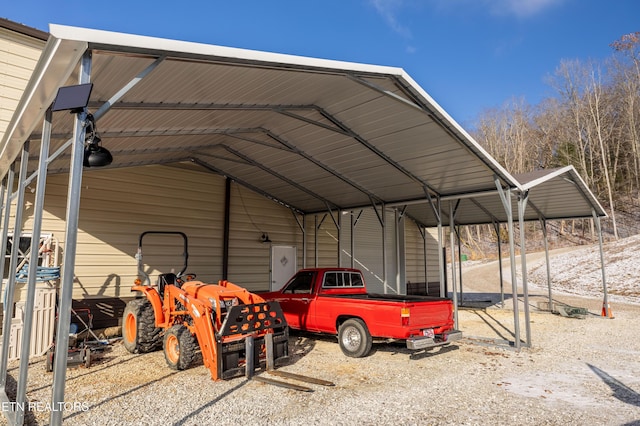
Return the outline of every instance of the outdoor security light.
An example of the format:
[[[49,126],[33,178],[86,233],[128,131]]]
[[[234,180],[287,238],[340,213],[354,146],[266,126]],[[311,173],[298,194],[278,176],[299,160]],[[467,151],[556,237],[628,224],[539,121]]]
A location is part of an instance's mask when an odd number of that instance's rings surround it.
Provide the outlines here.
[[[112,163],[113,158],[110,152],[105,148],[100,145],[101,139],[98,135],[95,120],[92,114],[87,115],[85,134],[85,145],[83,166],[88,167],[99,167],[106,166]]]
[[[263,243],[270,243],[272,242],[269,237],[267,233],[263,233],[260,238],[260,241]]]

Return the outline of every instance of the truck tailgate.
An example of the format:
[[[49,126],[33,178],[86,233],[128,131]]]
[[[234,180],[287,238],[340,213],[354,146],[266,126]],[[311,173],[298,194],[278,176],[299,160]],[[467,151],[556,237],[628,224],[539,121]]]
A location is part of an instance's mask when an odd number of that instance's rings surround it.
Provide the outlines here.
[[[438,299],[440,300],[435,300],[412,302],[407,303],[407,306],[410,310],[410,323],[411,327],[435,327],[450,324],[452,324],[452,303],[447,299]]]

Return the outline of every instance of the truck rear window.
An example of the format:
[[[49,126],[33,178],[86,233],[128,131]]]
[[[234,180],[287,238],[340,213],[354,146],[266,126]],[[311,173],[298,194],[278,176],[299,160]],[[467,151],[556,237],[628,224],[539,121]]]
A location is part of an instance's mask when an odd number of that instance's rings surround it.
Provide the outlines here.
[[[334,272],[326,272],[324,277],[323,284],[323,288],[332,288],[355,287],[365,287],[361,276],[359,273],[340,271],[336,271]]]

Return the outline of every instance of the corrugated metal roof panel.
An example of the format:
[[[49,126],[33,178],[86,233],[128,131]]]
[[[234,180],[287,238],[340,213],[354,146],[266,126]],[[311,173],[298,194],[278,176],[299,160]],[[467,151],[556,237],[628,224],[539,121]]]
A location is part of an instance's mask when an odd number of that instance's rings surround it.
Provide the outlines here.
[[[77,84],[78,61],[86,45],[93,49],[91,81],[95,84],[88,109],[95,114],[102,143],[115,156],[111,168],[158,163],[192,161],[306,213],[378,204],[426,202],[426,190],[434,197],[469,197],[470,193],[496,192],[488,209],[500,217],[495,178],[503,188],[522,189],[522,185],[482,149],[443,109],[401,69],[298,57],[53,25],[52,34],[30,85],[21,101],[22,112],[14,117],[15,125],[1,142],[0,171],[2,175],[27,137],[37,141],[45,106],[52,101],[59,86]],[[56,112],[53,128],[55,149],[71,137],[71,115]],[[486,221],[489,215],[474,203],[465,200],[461,221]],[[582,183],[572,177],[575,202],[583,213],[581,201],[592,205],[595,200]],[[423,205],[409,208],[423,225],[433,224],[433,214]],[[64,154],[50,165],[56,172],[65,170]],[[545,206],[538,198],[544,191],[530,188],[531,199]],[[567,209],[558,199],[556,206],[562,213]],[[31,148],[36,155],[37,142]]]

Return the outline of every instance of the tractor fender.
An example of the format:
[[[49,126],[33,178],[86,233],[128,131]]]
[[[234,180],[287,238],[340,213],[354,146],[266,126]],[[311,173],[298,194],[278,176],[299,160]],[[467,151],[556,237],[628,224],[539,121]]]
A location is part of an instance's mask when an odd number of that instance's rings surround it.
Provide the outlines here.
[[[151,304],[153,308],[155,319],[155,326],[160,327],[164,324],[165,320],[164,315],[162,301],[158,292],[156,288],[151,287],[147,286],[133,286],[131,291],[139,291],[143,293],[147,298]]]

